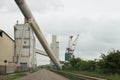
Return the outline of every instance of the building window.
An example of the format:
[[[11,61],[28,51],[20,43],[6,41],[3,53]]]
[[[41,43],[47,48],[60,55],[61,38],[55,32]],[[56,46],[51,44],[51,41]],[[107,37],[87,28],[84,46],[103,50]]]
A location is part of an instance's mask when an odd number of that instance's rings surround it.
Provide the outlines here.
[[[23,48],[30,48],[30,46],[23,46]]]
[[[24,44],[26,44],[26,41],[24,41]]]
[[[2,37],[2,32],[0,32],[0,36]]]

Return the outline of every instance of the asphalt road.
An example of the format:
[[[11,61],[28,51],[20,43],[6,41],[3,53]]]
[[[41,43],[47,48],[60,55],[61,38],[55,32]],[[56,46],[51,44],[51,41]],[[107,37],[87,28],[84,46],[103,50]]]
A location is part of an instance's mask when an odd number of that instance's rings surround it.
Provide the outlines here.
[[[18,79],[15,80],[70,80],[66,78],[53,72],[49,71],[45,69],[42,69],[34,73],[28,75],[20,78]]]

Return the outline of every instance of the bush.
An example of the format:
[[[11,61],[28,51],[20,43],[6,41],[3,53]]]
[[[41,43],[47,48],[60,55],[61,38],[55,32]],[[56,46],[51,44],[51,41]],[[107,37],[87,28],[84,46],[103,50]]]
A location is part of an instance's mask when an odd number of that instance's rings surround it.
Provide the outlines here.
[[[72,58],[70,61],[71,67],[75,70],[79,70],[80,69],[80,65],[81,59],[79,58]]]
[[[73,70],[77,70],[86,71],[91,71],[89,72],[94,71],[96,70],[96,62],[91,60],[88,61],[82,60],[79,58],[74,58],[70,60],[71,68],[72,66]]]
[[[114,50],[107,53],[109,54],[107,55],[102,54],[101,56],[102,58],[99,62],[100,70],[101,68],[102,72],[107,73],[113,73],[111,74],[119,73],[120,75],[120,51],[118,50]]]

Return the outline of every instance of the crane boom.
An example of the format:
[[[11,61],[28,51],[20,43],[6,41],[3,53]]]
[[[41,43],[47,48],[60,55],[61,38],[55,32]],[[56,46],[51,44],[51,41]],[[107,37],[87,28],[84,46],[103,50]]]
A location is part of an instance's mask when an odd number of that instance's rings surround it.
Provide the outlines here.
[[[73,55],[76,48],[76,46],[78,39],[79,35],[79,33],[73,42],[72,40],[73,36],[71,36],[69,37],[68,48],[66,48],[65,59],[65,61],[68,61],[73,57],[75,56]]]
[[[55,55],[49,46],[44,36],[43,35],[43,34],[39,28],[39,27],[32,14],[32,13],[28,7],[25,1],[26,0],[15,0],[16,3],[23,14],[25,18],[28,22],[34,32],[38,39],[41,44],[50,58],[53,62],[58,68],[62,69],[61,65],[59,61],[56,57]]]
[[[76,48],[76,45],[78,41],[79,33],[73,42],[71,46],[72,52],[73,55]]]

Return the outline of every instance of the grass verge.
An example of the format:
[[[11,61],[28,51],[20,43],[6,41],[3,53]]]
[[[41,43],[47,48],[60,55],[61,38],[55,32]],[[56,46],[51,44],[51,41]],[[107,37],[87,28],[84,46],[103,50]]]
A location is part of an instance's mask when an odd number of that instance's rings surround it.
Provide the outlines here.
[[[100,73],[102,74],[96,72],[92,72],[82,71],[77,72],[79,71],[70,71],[68,72],[78,73],[90,76],[101,78],[109,80],[120,80],[120,75],[118,74],[112,75],[114,74],[104,74]]]
[[[16,73],[16,75],[11,76],[4,79],[0,79],[1,80],[12,80],[22,77],[27,75],[23,72],[19,73]]]
[[[84,79],[77,78],[68,74],[66,74],[62,72],[58,72],[52,71],[54,72],[67,78],[70,80],[82,80]]]

